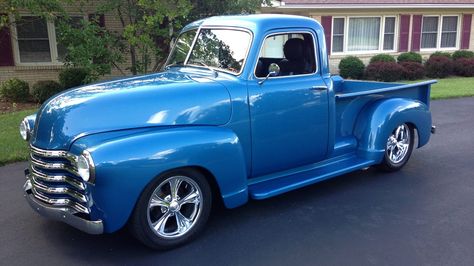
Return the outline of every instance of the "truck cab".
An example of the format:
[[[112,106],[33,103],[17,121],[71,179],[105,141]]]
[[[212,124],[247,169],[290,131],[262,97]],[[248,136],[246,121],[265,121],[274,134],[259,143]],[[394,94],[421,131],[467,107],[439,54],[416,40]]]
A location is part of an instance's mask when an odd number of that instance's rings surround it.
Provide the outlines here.
[[[432,129],[429,99],[431,81],[408,85],[404,84],[345,80],[330,74],[323,29],[317,21],[305,17],[282,15],[246,15],[214,17],[194,22],[186,26],[179,35],[163,70],[153,74],[99,83],[71,89],[49,99],[36,114],[26,117],[19,128],[23,137],[30,145],[30,166],[26,171],[25,196],[34,210],[47,217],[63,221],[83,231],[94,234],[114,232],[128,223],[136,237],[150,247],[160,249],[174,247],[188,242],[204,228],[213,203],[221,200],[228,209],[243,205],[250,199],[264,199],[349,172],[374,166],[386,171],[398,171],[406,164],[415,145],[420,148],[428,142]]]

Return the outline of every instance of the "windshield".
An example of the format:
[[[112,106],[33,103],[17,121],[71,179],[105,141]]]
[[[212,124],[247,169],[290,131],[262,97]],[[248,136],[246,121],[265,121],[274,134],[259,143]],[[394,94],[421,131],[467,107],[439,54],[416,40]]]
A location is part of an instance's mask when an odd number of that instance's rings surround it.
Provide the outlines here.
[[[241,30],[221,29],[201,29],[191,52],[190,50],[196,31],[188,31],[181,34],[178,39],[175,47],[166,65],[181,64],[201,66],[207,66],[213,69],[227,71],[236,74],[240,73],[243,66],[250,43],[251,37],[249,33]],[[189,52],[190,53],[188,61],[184,62]]]

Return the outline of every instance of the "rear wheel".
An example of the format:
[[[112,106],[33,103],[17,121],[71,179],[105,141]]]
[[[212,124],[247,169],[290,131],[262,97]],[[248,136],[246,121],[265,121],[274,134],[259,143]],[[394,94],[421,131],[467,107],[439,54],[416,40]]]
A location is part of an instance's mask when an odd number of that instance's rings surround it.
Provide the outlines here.
[[[399,170],[406,164],[410,157],[413,149],[414,143],[414,130],[408,124],[402,124],[393,130],[392,134],[387,139],[384,157],[382,162],[379,166],[380,169],[387,171],[395,171]]]
[[[131,227],[132,231],[137,238],[146,245],[155,249],[167,249],[187,243],[197,235],[204,227],[208,219],[212,205],[211,198],[212,195],[210,187],[205,177],[199,172],[192,169],[181,169],[171,171],[156,178],[152,183],[148,185],[140,197],[135,209],[131,222]]]

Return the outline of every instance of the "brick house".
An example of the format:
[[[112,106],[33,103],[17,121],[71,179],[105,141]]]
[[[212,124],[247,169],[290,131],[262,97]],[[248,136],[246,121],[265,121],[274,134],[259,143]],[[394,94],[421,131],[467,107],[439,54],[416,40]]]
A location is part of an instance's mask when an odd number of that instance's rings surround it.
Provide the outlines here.
[[[473,26],[474,0],[310,0],[286,0],[284,1],[273,1],[273,7],[262,7],[261,13],[295,14],[311,17],[321,22],[325,29],[327,46],[333,73],[337,72],[340,59],[348,55],[356,55],[367,62],[373,54],[382,53],[397,54],[407,51],[419,52],[426,57],[435,51],[453,51],[461,49],[474,50],[474,34],[470,33]],[[56,80],[59,71],[63,66],[61,59],[65,50],[56,41],[56,28],[54,22],[43,20],[25,13],[21,15],[26,23],[0,29],[0,82],[13,77],[18,77],[31,83],[40,80]],[[116,14],[112,13],[99,17],[100,25],[114,31],[120,32],[123,28]],[[122,75],[115,68],[107,78]],[[75,15],[73,6],[69,14],[77,19],[82,18]],[[94,16],[89,13],[85,18]]]
[[[374,55],[380,53],[386,53],[394,55],[409,51],[419,52],[425,57],[436,51],[446,51],[450,52],[461,49],[474,50],[474,36],[471,32],[473,27],[474,0],[286,0],[282,1],[273,1],[273,7],[262,7],[262,13],[294,14],[311,17],[319,21],[325,29],[326,40],[332,72],[336,72],[340,59],[349,55],[356,55],[366,62]]]
[[[0,30],[0,83],[10,78],[17,77],[30,83],[30,85],[39,80],[58,80],[58,73],[64,66],[61,59],[65,54],[66,50],[56,40],[56,24],[52,21],[48,21],[32,15],[28,13],[21,12],[21,23],[11,23],[11,27],[5,27]],[[68,12],[71,17],[73,22],[82,19],[93,19],[101,26],[120,33],[123,29],[118,17],[112,13],[98,16],[92,13],[88,13],[80,12],[76,12],[77,7],[70,6]],[[117,69],[113,69],[111,74],[104,79],[122,75]],[[93,5],[89,8],[93,11]],[[14,19],[10,18],[10,23]]]

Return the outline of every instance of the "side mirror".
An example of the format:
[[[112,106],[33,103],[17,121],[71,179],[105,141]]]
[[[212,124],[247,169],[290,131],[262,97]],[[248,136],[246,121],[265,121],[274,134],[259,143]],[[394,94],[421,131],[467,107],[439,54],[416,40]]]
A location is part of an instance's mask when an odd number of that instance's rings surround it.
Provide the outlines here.
[[[272,77],[278,76],[280,72],[280,68],[278,64],[274,63],[271,63],[268,68],[268,71],[269,73],[267,77],[269,76]]]
[[[266,76],[264,80],[259,81],[258,84],[261,85],[270,77],[274,77],[279,75],[280,71],[280,69],[279,65],[275,63],[271,63],[268,68],[268,75]]]

